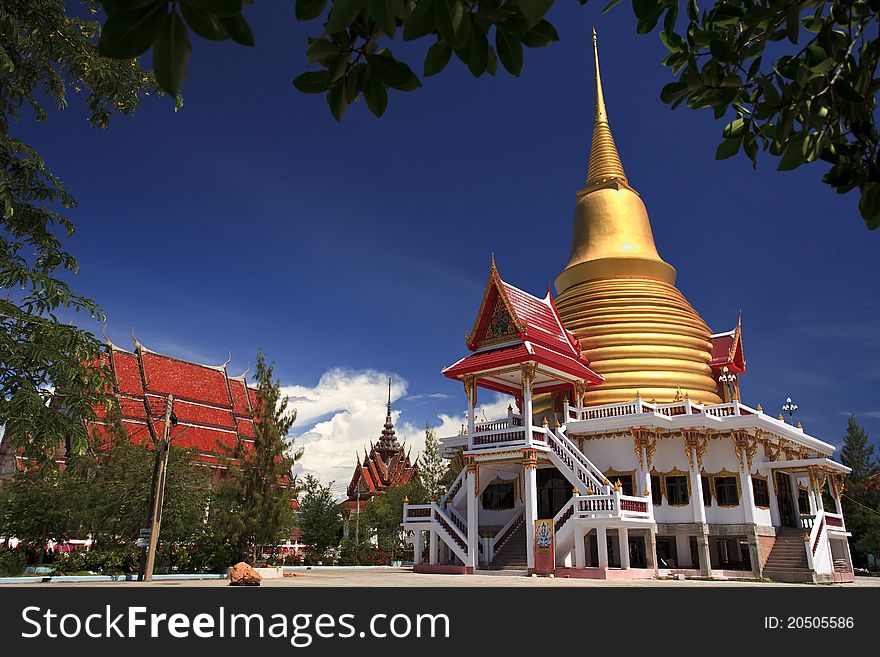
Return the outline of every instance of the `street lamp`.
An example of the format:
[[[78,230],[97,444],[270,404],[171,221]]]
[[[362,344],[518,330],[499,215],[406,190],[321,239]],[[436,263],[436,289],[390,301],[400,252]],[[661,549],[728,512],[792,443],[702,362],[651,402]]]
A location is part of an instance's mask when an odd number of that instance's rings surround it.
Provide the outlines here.
[[[737,378],[735,373],[730,372],[728,367],[724,366],[722,369],[722,374],[718,378],[719,382],[727,386],[729,393],[730,401],[734,400],[735,383]]]
[[[793,415],[798,409],[798,405],[794,403],[790,397],[787,397],[785,404],[782,407],[783,413],[789,413],[790,423],[793,423]]]

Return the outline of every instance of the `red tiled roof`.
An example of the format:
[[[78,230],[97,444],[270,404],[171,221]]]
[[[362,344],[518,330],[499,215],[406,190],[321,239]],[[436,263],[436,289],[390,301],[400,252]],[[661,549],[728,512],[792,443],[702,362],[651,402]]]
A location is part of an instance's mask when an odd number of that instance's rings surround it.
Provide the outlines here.
[[[564,327],[555,309],[555,305],[549,292],[543,300],[538,298],[502,281],[507,296],[518,318],[526,324],[525,336],[532,342],[543,344],[552,348],[567,352],[576,353],[572,340],[572,336]]]
[[[524,342],[513,346],[474,353],[464,358],[442,371],[448,378],[457,378],[466,374],[476,374],[490,370],[525,362],[537,362],[591,383],[599,383],[602,379],[585,364],[582,359],[530,342]]]
[[[230,403],[226,383],[226,374],[222,369],[199,365],[152,353],[144,350],[142,354],[143,369],[148,390],[165,395],[172,394],[177,398],[199,401],[229,407]]]
[[[253,422],[253,420],[249,418],[236,418],[236,424],[238,432],[242,437],[251,438],[255,437]]]
[[[746,372],[746,366],[742,343],[741,319],[733,330],[711,336],[711,353],[710,366],[716,370],[726,366],[735,373],[739,374]]]
[[[132,442],[139,444],[152,444],[149,421],[156,436],[162,436],[167,395],[174,394],[174,413],[179,423],[170,430],[174,444],[184,448],[196,448],[201,455],[197,460],[207,465],[220,464],[241,439],[252,442],[254,438],[253,417],[248,397],[255,401],[255,390],[246,386],[242,377],[229,378],[224,367],[205,366],[165,356],[139,347],[141,352],[130,353],[110,344],[109,354],[115,376],[116,388],[113,392],[119,404],[123,426]],[[99,437],[110,437],[105,414],[100,410],[94,430]],[[141,384],[142,379],[147,381],[146,395]],[[244,442],[244,448],[248,449],[250,442]],[[149,406],[149,419],[145,403]]]
[[[143,395],[143,390],[138,360],[135,354],[128,353],[123,351],[111,350],[113,367],[119,392],[134,395]]]
[[[248,403],[247,394],[245,390],[245,384],[241,381],[229,378],[229,388],[232,399],[233,409],[236,414],[243,415],[249,415],[251,411]]]

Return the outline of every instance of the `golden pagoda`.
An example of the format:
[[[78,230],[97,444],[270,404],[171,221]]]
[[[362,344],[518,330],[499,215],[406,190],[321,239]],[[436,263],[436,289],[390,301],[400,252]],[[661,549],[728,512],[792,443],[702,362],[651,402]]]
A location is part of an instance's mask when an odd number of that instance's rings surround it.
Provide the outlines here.
[[[586,186],[577,193],[571,258],[555,282],[558,310],[567,328],[575,334],[592,369],[604,377],[603,384],[588,387],[584,402],[590,405],[627,401],[638,397],[671,403],[679,391],[694,401],[720,403],[711,367],[710,329],[675,286],[676,271],[658,255],[645,205],[626,177],[609,126],[601,84],[596,34],[593,30],[596,86],[595,119]]]

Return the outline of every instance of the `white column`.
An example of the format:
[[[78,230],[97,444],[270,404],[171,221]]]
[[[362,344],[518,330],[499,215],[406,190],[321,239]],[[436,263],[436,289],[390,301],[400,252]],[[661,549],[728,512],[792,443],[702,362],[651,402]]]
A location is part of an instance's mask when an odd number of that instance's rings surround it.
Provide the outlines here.
[[[779,513],[778,502],[776,491],[775,472],[772,468],[768,472],[768,491],[770,508],[771,522],[772,526],[781,526],[781,521]]]
[[[628,529],[624,527],[618,529],[618,538],[620,554],[621,569],[630,569],[630,559],[628,543]]]
[[[414,564],[422,564],[423,544],[423,531],[419,529],[414,532],[413,540],[414,554]]]
[[[583,527],[576,527],[574,531],[574,537],[575,567],[582,570],[585,566],[585,533]]]
[[[524,499],[525,513],[526,543],[527,555],[527,568],[534,569],[534,540],[535,522],[537,518],[536,464],[533,460],[535,457],[533,452],[531,458],[524,466],[525,500]]]
[[[429,532],[429,565],[438,565],[438,537],[436,531],[432,529]]]
[[[476,472],[476,466],[466,466],[468,469],[465,484],[468,488],[467,493],[467,561],[464,566],[475,568],[479,565],[477,559],[478,551],[478,492],[476,488],[477,477]]]
[[[601,525],[597,527],[598,557],[598,565],[600,569],[608,569],[607,531],[605,526]]]
[[[746,524],[755,524],[755,518],[754,494],[748,457],[745,449],[741,449],[741,455],[743,467],[740,470],[740,478],[742,494],[742,499],[740,502],[744,510],[744,516]]]
[[[649,505],[653,505],[653,500],[651,480],[650,469],[650,464],[648,463],[647,450],[645,447],[641,447],[642,463],[645,465],[642,474],[643,489],[637,492],[637,494],[642,494],[646,489],[648,492],[648,501]]]
[[[473,448],[473,436],[475,432],[475,414],[476,392],[476,382],[474,379],[469,386],[466,382],[465,388],[468,399],[468,438],[469,448]]]
[[[531,444],[532,437],[531,428],[533,421],[533,405],[531,383],[526,375],[524,370],[523,375],[523,424],[526,431],[526,440],[527,444]]]
[[[694,522],[699,523],[706,524],[706,517],[703,497],[702,478],[697,468],[698,463],[696,449],[692,447],[690,447],[692,468],[690,468],[691,482],[691,489],[692,493],[690,502],[693,512]]]

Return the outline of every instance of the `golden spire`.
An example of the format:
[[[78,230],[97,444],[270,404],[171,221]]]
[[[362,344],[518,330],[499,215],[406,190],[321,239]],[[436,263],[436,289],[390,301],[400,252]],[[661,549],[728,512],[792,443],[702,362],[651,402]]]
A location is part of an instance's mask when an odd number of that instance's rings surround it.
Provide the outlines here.
[[[587,405],[624,402],[639,397],[664,403],[684,399],[698,399],[708,404],[721,403],[711,368],[711,331],[675,286],[676,270],[659,256],[644,201],[627,181],[609,126],[599,66],[597,36],[593,31],[596,87],[595,116],[586,186],[577,192],[573,221],[572,248],[569,261],[556,280],[556,306],[566,328],[575,334],[592,369],[604,377],[603,383],[587,388],[584,401]]]
[[[611,180],[618,180],[626,184],[627,180],[623,167],[611,133],[604,101],[599,64],[597,38],[597,31],[593,27],[593,37],[596,92],[595,118],[586,185],[589,186]]]

